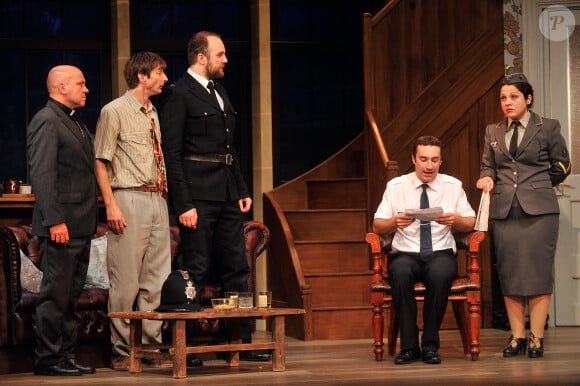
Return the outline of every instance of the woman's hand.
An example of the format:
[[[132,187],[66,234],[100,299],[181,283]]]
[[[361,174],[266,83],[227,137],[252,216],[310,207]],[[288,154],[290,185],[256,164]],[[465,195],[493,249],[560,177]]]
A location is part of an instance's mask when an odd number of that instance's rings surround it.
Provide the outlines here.
[[[486,176],[477,180],[477,181],[476,185],[477,189],[482,190],[486,192],[490,192],[494,187],[494,182],[492,178],[488,176]]]

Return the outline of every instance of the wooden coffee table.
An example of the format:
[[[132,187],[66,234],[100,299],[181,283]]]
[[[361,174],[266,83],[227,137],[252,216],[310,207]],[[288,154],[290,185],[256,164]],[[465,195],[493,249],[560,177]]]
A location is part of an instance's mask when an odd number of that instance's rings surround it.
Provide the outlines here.
[[[285,371],[285,316],[305,314],[305,309],[289,308],[260,308],[242,309],[238,308],[226,311],[218,311],[210,308],[197,312],[161,312],[149,311],[109,312],[108,317],[113,318],[122,318],[130,320],[130,373],[141,373],[141,358],[158,359],[168,359],[173,361],[173,378],[186,378],[187,372],[186,355],[210,352],[230,352],[229,365],[233,367],[239,366],[239,352],[250,350],[270,350],[272,354],[272,371]],[[242,318],[265,319],[272,319],[272,342],[242,343],[239,337],[239,328],[228,328],[229,338],[225,344],[197,346],[186,346],[186,324],[187,320],[206,319],[223,319],[238,320]],[[142,323],[143,319],[169,321],[172,329],[172,344],[142,344]]]

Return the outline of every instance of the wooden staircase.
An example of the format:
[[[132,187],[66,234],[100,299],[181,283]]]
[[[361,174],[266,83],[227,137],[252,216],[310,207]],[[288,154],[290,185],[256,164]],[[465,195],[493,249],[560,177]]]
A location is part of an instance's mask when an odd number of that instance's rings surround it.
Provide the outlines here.
[[[371,313],[368,288],[372,276],[368,250],[364,237],[368,227],[366,181],[363,169],[352,165],[362,165],[362,152],[356,150],[346,152],[346,156],[336,157],[325,162],[314,175],[302,176],[265,195],[265,219],[272,232],[286,230],[286,242],[291,243],[289,260],[298,264],[303,278],[301,299],[303,304],[289,304],[286,282],[291,273],[284,269],[284,253],[272,240],[268,258],[268,280],[273,292],[273,304],[283,306],[303,306],[310,309],[305,322],[296,318],[287,322],[287,330],[306,340],[317,339],[340,339],[369,337],[371,333],[370,318]],[[281,204],[284,224],[277,225],[278,220],[269,216],[273,204]],[[331,170],[338,170],[341,163],[350,165],[342,169],[342,176],[330,178],[320,178]],[[361,144],[360,138],[350,145],[356,148]],[[295,199],[301,195],[305,201]]]
[[[368,284],[371,277],[367,247],[362,237],[367,228],[366,209],[366,181],[364,178],[307,180],[309,209],[286,212],[287,220],[294,236],[295,246],[300,259],[305,279],[312,289],[312,331],[313,339],[340,339],[369,336],[366,328],[362,328],[361,318],[368,322],[369,316]],[[348,321],[353,325],[345,326],[344,321]]]

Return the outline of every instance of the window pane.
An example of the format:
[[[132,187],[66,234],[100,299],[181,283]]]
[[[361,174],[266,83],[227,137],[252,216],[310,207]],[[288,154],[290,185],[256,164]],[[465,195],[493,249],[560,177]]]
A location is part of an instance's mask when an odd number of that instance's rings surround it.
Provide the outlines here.
[[[94,0],[68,0],[63,2],[63,15],[62,36],[71,37],[97,38],[107,36],[110,32],[110,1]]]
[[[0,36],[4,37],[15,36],[21,35],[23,31],[23,8],[22,1],[15,0],[10,2],[4,0],[0,6]]]
[[[15,54],[6,55],[0,54],[0,61],[10,69],[10,75],[4,79],[5,87],[0,88],[0,115],[4,121],[0,131],[0,174],[0,181],[4,181],[11,178],[26,181],[26,158],[25,154],[26,142],[26,126],[22,124],[26,119],[26,100],[25,91],[23,85],[25,66],[24,56]]]
[[[24,34],[27,36],[60,36],[62,20],[60,11],[61,9],[60,1],[54,0],[52,1],[26,1],[24,11],[25,29]]]

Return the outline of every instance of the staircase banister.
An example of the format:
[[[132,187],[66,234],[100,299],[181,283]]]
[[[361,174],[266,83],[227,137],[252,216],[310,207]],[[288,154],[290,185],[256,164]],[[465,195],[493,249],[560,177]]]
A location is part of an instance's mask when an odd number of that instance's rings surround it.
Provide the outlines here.
[[[378,24],[384,17],[390,13],[397,4],[401,3],[402,0],[389,0],[380,11],[373,16],[370,14],[364,14],[369,16],[368,17],[372,19],[374,25]]]
[[[384,166],[386,168],[390,160],[387,152],[382,138],[381,133],[376,122],[373,112],[367,109],[365,114],[368,125],[377,146],[377,149],[379,153]]]
[[[274,229],[280,232],[277,236],[281,237],[285,245],[283,249],[288,251],[288,258],[291,264],[292,271],[288,273],[293,273],[292,278],[302,293],[311,293],[310,285],[306,282],[303,274],[299,257],[294,244],[293,236],[283,211],[273,196],[269,192],[264,192],[264,203],[272,209],[273,213],[271,213],[276,220],[272,218],[268,218],[267,226],[270,228],[271,236],[274,237]],[[269,261],[269,264],[274,264],[274,261]],[[269,246],[273,246],[271,242]]]

